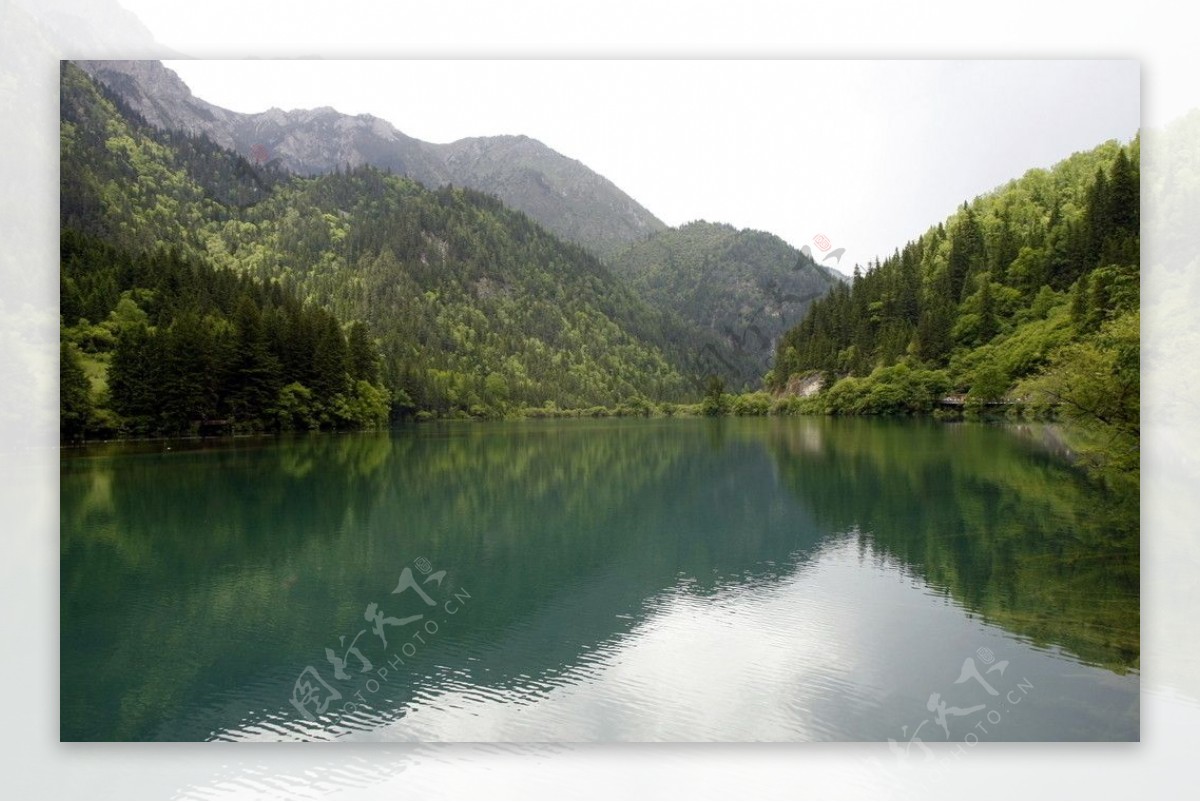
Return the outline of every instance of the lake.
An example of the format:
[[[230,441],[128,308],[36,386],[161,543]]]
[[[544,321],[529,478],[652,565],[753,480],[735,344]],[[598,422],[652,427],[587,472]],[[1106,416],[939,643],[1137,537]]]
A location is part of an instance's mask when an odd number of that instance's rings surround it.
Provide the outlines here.
[[[623,419],[427,424],[387,432],[103,445],[61,452],[61,739],[68,740],[596,741],[892,740],[896,751],[919,756],[931,742],[1139,739],[1139,549],[1137,488],[1102,488],[1070,463],[1068,447],[1053,427],[903,420],[754,418],[750,419]]]

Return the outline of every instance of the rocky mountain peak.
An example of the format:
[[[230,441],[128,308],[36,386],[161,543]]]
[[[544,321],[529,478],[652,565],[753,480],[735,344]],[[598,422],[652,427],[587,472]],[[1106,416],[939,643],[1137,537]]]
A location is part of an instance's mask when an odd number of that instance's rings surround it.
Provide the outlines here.
[[[155,127],[202,135],[255,161],[273,161],[300,175],[329,173],[341,167],[365,164],[388,169],[434,188],[449,183],[493,194],[507,205],[524,212],[547,229],[604,257],[611,257],[648,234],[666,228],[661,221],[607,179],[577,161],[524,134],[472,137],[447,144],[433,144],[409,137],[387,121],[369,114],[349,115],[327,106],[304,110],[269,109],[252,115],[232,112],[195,97],[175,72],[155,61],[79,61],[78,65],[120,96]]]

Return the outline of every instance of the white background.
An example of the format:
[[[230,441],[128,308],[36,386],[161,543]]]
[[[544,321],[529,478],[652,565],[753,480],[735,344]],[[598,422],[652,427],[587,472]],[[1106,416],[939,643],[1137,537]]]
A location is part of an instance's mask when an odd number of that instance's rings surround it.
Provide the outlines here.
[[[586,798],[831,797],[1038,798],[1196,797],[1200,789],[1192,764],[1200,718],[1200,675],[1195,621],[1200,609],[1196,448],[1200,446],[1195,399],[1200,332],[1195,315],[1171,316],[1172,308],[1200,309],[1197,235],[1199,174],[1158,170],[1173,154],[1154,151],[1155,132],[1200,103],[1194,24],[1178,3],[831,3],[595,2],[261,3],[225,0],[183,4],[130,2],[131,14],[104,0],[8,0],[0,5],[0,524],[4,547],[0,561],[0,722],[0,793],[6,796],[132,798],[250,796]],[[641,57],[746,58],[1009,57],[1136,58],[1143,64],[1144,239],[1143,687],[1141,744],[983,744],[935,766],[896,760],[884,744],[507,746],[58,744],[58,496],[55,428],[57,389],[57,59],[64,57],[175,57],[201,57]],[[1171,188],[1161,204],[1149,188]],[[1194,142],[1173,145],[1200,153]]]

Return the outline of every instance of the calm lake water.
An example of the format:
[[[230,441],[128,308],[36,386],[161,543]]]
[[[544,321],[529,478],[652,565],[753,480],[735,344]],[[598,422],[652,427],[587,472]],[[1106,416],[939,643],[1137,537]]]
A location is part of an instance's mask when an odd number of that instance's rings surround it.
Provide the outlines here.
[[[544,421],[429,425],[380,433],[110,446],[64,451],[61,463],[61,739],[66,740],[894,740],[897,748],[918,755],[929,742],[986,740],[1136,740],[1139,736],[1138,493],[1104,490],[1069,465],[1053,428],[802,418],[794,419]]]

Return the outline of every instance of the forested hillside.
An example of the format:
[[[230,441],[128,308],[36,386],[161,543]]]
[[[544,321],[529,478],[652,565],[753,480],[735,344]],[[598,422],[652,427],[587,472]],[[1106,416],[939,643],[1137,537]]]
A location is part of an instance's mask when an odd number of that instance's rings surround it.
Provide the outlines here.
[[[277,283],[258,282],[164,249],[135,255],[110,246],[102,240],[66,230],[62,238],[62,318],[76,323],[62,328],[60,375],[63,437],[72,439],[89,434],[180,434],[198,430],[215,432],[307,429],[325,427],[354,428],[384,424],[389,416],[389,393],[380,383],[378,352],[366,327],[357,322],[345,329],[334,316],[317,306],[302,304]]]
[[[384,120],[368,115],[347,115],[328,107],[285,111],[277,108],[253,114],[237,113],[198,99],[175,73],[157,61],[79,61],[78,65],[113,91],[157,129],[204,136],[258,164],[273,164],[299,175],[327,174],[339,169],[373,166],[416,180],[431,189],[450,184],[493,194],[508,206],[524,212],[555,235],[606,258],[665,225],[613,183],[582,164],[527,136],[472,137],[445,144],[428,143],[406,135]]]
[[[290,308],[320,310],[336,315],[342,339],[367,333],[395,414],[498,415],[522,407],[649,406],[651,402],[683,399],[696,394],[696,383],[684,376],[689,357],[703,338],[671,315],[650,308],[583,248],[562,242],[523,215],[476,191],[453,188],[431,191],[410,180],[368,168],[314,178],[297,178],[251,163],[202,139],[152,128],[70,63],[62,74],[63,340],[81,351],[93,378],[91,402],[124,431],[153,427],[123,401],[110,380],[125,320],[146,317],[147,330],[161,333],[196,322],[179,323],[171,297],[183,297],[171,276],[179,270],[253,280],[237,286],[232,302],[192,310],[218,340],[220,330],[237,331],[242,294],[266,321]],[[314,377],[284,372],[279,379],[314,392]],[[339,418],[326,412],[310,418],[312,425],[336,425]],[[229,411],[188,412],[190,423]],[[348,381],[369,380],[347,369]],[[174,416],[170,427],[183,427],[183,417]],[[328,329],[330,317],[311,324]],[[94,334],[100,324],[113,336]]]
[[[740,231],[729,225],[697,221],[653,235],[613,259],[614,270],[629,280],[643,298],[660,308],[669,309],[714,336],[732,355],[728,361],[709,354],[713,363],[737,385],[756,389],[769,366],[780,335],[801,319],[811,303],[842,282],[831,270],[816,265],[811,259],[773,234],[746,229]]]
[[[692,334],[640,300],[587,251],[562,242],[491,197],[460,188],[429,191],[408,180],[364,169],[293,183],[238,218],[212,227],[206,247],[214,262],[265,277],[277,277],[344,316],[361,316],[379,332],[390,383],[408,393],[417,407],[444,413],[481,406],[499,413],[513,405],[575,407],[682,398],[693,390],[680,371]]]
[[[964,206],[913,242],[845,282],[771,234],[700,222],[657,233],[625,251],[610,268],[583,247],[563,241],[489,194],[449,186],[433,191],[411,179],[367,166],[304,178],[239,156],[203,137],[154,127],[71,63],[61,73],[63,433],[190,433],[210,424],[240,430],[363,426],[400,416],[495,416],[583,410],[643,414],[706,394],[705,414],[787,412],[882,414],[932,412],[944,401],[1071,417],[1099,434],[1111,465],[1136,467],[1138,436],[1139,141],[1107,144],[1028,174]],[[825,385],[814,397],[792,397],[798,378]],[[755,390],[763,373],[776,398],[757,392],[732,399],[725,389]]]
[[[1071,417],[1101,430],[1115,465],[1136,465],[1138,436],[1139,338],[1139,139],[1124,145],[1113,142],[1070,157],[1049,170],[1038,169],[964,206],[945,221],[814,304],[806,318],[780,341],[770,385],[779,391],[797,374],[825,373],[827,390],[803,404],[804,408],[842,413],[928,412],[946,393],[962,393],[975,406],[1003,400]]]

